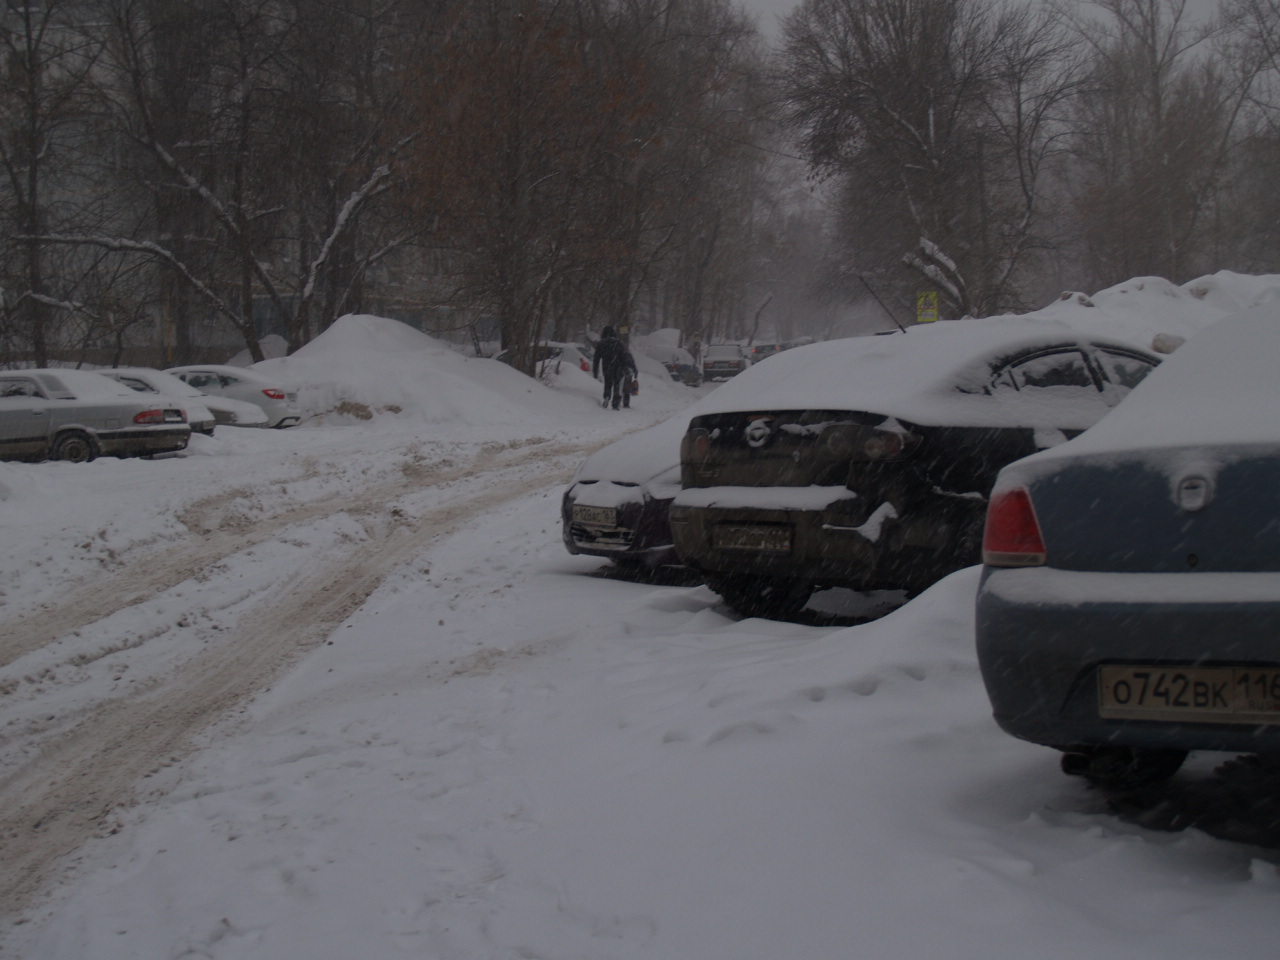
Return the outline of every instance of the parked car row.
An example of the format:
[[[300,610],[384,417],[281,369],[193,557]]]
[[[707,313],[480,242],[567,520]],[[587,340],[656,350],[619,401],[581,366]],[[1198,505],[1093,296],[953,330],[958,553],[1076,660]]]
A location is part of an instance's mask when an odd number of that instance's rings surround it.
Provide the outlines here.
[[[1062,751],[1062,769],[1106,786],[1127,788],[1170,777],[1191,749],[1275,753],[1280,740],[1280,437],[1274,369],[1280,361],[1280,310],[1263,307],[1220,321],[1168,358],[1042,321],[966,321],[788,351],[734,379],[679,417],[599,451],[583,464],[562,499],[563,539],[570,552],[608,557],[624,565],[684,563],[744,615],[794,615],[818,586],[924,588],[950,571],[984,562],[977,604],[977,653],[996,720],[1010,734]]]
[[[721,387],[674,421],[620,442],[627,449],[645,447],[645,454],[626,458],[607,448],[588,460],[563,498],[564,539],[570,550],[628,561],[667,562],[674,556],[699,573],[740,613],[789,617],[804,607],[813,591],[831,586],[920,590],[950,571],[978,562],[985,502],[1000,467],[1079,432],[1100,419],[1160,358],[1117,342],[1082,339],[1067,327],[1041,321],[1000,319],[911,329],[906,333],[823,343],[782,352]],[[605,483],[616,490],[612,507],[601,502]],[[680,486],[665,479],[679,466]]]
[[[192,366],[163,371],[147,368],[108,368],[92,371],[73,369],[37,369],[0,371],[0,460],[65,460],[84,463],[101,455],[135,456],[174,452],[186,448],[191,432],[212,434],[217,424],[284,427],[300,422],[296,391],[254,371],[225,366]]]
[[[207,364],[170,368],[167,372],[203,394],[253,404],[265,413],[268,427],[281,428],[296,425],[301,421],[296,388],[270,376],[246,368]]]
[[[211,435],[218,424],[242,426],[267,426],[268,416],[261,406],[245,401],[203,393],[171,373],[150,368],[133,367],[101,368],[95,372],[115,380],[137,392],[181,400],[186,410],[193,431]]]

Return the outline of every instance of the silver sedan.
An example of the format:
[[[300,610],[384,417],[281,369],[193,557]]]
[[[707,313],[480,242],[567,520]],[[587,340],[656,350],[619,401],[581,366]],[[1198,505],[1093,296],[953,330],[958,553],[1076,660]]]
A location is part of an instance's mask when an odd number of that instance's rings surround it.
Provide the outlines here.
[[[121,383],[140,393],[168,397],[186,410],[194,431],[212,434],[216,425],[265,427],[269,421],[266,414],[259,405],[223,396],[215,396],[201,392],[173,375],[157,369],[141,367],[119,367],[95,371]]]
[[[114,381],[88,371],[55,369],[0,371],[0,459],[90,461],[100,455],[135,456],[177,451],[186,448],[191,432],[184,410],[173,402],[160,399],[150,400]]]
[[[272,377],[244,368],[223,365],[205,364],[169,368],[168,372],[203,393],[250,402],[261,408],[267,414],[268,426],[278,428],[296,425],[301,421],[301,413],[297,403],[297,388]]]

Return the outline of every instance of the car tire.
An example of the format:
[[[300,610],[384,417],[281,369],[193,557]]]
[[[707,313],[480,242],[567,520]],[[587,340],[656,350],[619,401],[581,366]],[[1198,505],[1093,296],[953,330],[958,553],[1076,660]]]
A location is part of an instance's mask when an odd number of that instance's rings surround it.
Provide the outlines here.
[[[805,606],[813,592],[813,584],[805,580],[774,578],[759,576],[731,576],[709,580],[708,585],[723,598],[732,609],[744,616],[780,620],[786,620],[796,617]]]
[[[98,455],[98,448],[92,437],[83,431],[74,430],[61,433],[55,439],[50,449],[49,459],[76,463],[82,463],[94,460]]]
[[[1081,776],[1094,785],[1107,790],[1128,790],[1147,786],[1167,780],[1176,774],[1187,757],[1187,750],[1113,746],[1084,746],[1065,749],[1061,760],[1062,771],[1070,775]]]

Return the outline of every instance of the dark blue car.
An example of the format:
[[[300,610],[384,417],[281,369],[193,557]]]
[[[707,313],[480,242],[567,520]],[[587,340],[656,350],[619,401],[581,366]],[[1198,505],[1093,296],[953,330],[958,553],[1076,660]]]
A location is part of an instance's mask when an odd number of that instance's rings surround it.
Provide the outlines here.
[[[1172,777],[1190,750],[1280,753],[1280,348],[1280,309],[1272,304],[1223,319],[1191,339],[1098,424],[1071,442],[1016,462],[1000,472],[990,503],[984,537],[984,571],[977,603],[977,653],[997,723],[1014,736],[1063,751],[1063,769],[1103,785],[1128,787]]]

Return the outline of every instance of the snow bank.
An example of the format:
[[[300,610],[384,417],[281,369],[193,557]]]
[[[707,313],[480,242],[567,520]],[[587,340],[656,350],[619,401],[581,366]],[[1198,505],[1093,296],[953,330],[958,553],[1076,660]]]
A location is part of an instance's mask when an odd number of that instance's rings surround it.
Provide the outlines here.
[[[328,330],[290,356],[264,360],[253,368],[267,370],[299,386],[299,402],[306,417],[322,417],[329,423],[351,423],[386,416],[417,421],[470,425],[529,424],[583,412],[584,407],[599,405],[602,384],[570,363],[561,364],[548,372],[543,383],[493,359],[471,357],[399,321],[368,315],[346,315],[335,322]],[[652,392],[669,401],[673,392],[664,368],[650,359],[637,357],[644,397]]]
[[[254,369],[268,370],[299,386],[299,403],[307,417],[323,416],[330,422],[350,422],[385,415],[426,422],[477,425],[494,423],[531,424],[579,409],[583,398],[563,395],[493,359],[468,357],[402,322],[368,315],[346,315],[335,322],[328,330],[290,356],[255,363]]]

